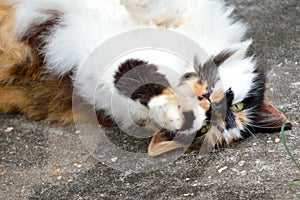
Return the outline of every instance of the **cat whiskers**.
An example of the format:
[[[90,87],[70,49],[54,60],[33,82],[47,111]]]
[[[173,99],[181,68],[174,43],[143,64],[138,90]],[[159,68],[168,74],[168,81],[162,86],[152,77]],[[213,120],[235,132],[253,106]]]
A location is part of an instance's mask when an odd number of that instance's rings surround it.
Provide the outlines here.
[[[137,80],[137,79],[125,77],[122,77],[123,80],[128,80],[133,81],[139,83],[144,83],[142,82]],[[142,80],[144,79],[139,79]],[[141,78],[141,77],[140,76],[140,78]]]
[[[244,130],[246,130],[249,134],[250,132],[251,136],[254,136],[252,137],[256,138],[256,135],[248,128],[246,127],[248,126],[244,126]]]

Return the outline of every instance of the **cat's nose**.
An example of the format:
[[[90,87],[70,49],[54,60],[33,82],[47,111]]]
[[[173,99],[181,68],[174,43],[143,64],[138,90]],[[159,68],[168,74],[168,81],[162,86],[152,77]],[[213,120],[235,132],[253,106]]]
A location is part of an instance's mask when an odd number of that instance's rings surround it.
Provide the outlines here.
[[[210,93],[208,90],[206,91],[200,96],[198,96],[198,100],[200,100],[200,101],[205,99],[209,100],[210,94]]]
[[[202,96],[207,99],[209,99],[210,95],[210,92],[208,91],[206,91]]]

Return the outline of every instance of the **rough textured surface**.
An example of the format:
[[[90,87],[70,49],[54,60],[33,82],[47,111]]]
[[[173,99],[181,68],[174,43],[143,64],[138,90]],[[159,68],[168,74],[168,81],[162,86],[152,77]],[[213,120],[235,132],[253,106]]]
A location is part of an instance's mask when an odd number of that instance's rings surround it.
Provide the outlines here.
[[[121,172],[105,166],[92,157],[78,138],[74,127],[63,127],[59,125],[30,121],[19,115],[0,115],[0,199],[107,199],[111,198],[146,199],[180,199],[184,198],[191,199],[298,199],[295,195],[289,191],[288,185],[293,179],[300,178],[300,173],[288,157],[282,144],[280,134],[260,134],[241,142],[235,143],[232,147],[207,154],[192,154],[184,155],[166,167],[158,171],[138,174]],[[269,97],[288,117],[292,122],[294,126],[293,130],[286,132],[288,144],[295,157],[300,161],[300,137],[299,133],[300,125],[300,73],[300,2],[296,0],[284,0],[280,1],[268,0],[263,1],[255,0],[228,0],[227,2],[237,7],[235,14],[237,18],[241,18],[250,25],[249,36],[255,40],[250,53],[255,54],[269,70]],[[122,144],[126,149],[134,151],[144,151],[148,142],[134,141],[130,138],[123,142],[124,138],[112,133],[111,140],[116,140],[116,144]],[[300,188],[296,188],[299,193]]]

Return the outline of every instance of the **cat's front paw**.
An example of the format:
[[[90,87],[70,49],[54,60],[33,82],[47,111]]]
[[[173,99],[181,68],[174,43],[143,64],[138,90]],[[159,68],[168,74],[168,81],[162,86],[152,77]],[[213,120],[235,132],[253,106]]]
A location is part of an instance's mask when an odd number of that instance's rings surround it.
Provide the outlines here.
[[[179,99],[178,98],[177,99],[175,94],[168,94],[164,95],[160,95],[152,98],[150,101],[148,105],[149,109],[149,114],[150,118],[155,124],[159,126],[159,128],[163,128],[172,131],[177,131],[181,129],[184,123],[184,116],[183,116],[181,108]]]

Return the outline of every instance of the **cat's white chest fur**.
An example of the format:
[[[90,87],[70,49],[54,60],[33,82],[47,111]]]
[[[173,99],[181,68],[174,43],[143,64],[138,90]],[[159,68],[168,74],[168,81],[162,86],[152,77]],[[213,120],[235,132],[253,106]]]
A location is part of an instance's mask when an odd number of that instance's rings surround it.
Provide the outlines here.
[[[26,0],[18,3],[16,7],[16,32],[19,37],[26,33],[32,24],[41,24],[53,17],[53,13],[61,17],[59,23],[45,38],[46,44],[42,51],[45,57],[46,67],[51,73],[62,76],[72,71],[76,80],[76,86],[83,98],[97,109],[104,110],[114,118],[127,126],[134,121],[149,118],[148,108],[118,93],[113,84],[113,76],[119,64],[127,58],[142,59],[154,64],[169,67],[172,71],[181,75],[192,68],[186,62],[165,52],[153,51],[137,51],[118,59],[107,68],[99,67],[100,60],[90,58],[91,54],[106,40],[120,33],[145,27],[159,28],[166,29],[180,33],[191,39],[204,49],[208,57],[216,55],[227,48],[236,51],[234,56],[220,66],[219,71],[224,90],[230,88],[236,93],[234,102],[238,102],[245,98],[255,77],[251,72],[256,67],[253,60],[245,57],[247,49],[252,41],[242,41],[246,27],[238,22],[233,22],[229,16],[232,12],[232,8],[227,8],[220,1],[200,0],[168,0],[164,1],[156,0],[122,0],[123,6],[116,0],[107,1],[103,0],[46,0],[42,1],[32,0]],[[176,86],[180,79],[162,68],[161,72],[166,76],[172,86]],[[172,108],[168,115],[176,116]],[[88,63],[89,66],[83,70],[80,68]],[[179,116],[173,118],[180,124]],[[178,128],[176,124],[172,124],[173,128]],[[165,5],[172,5],[168,10]],[[232,78],[232,71],[236,73]]]

